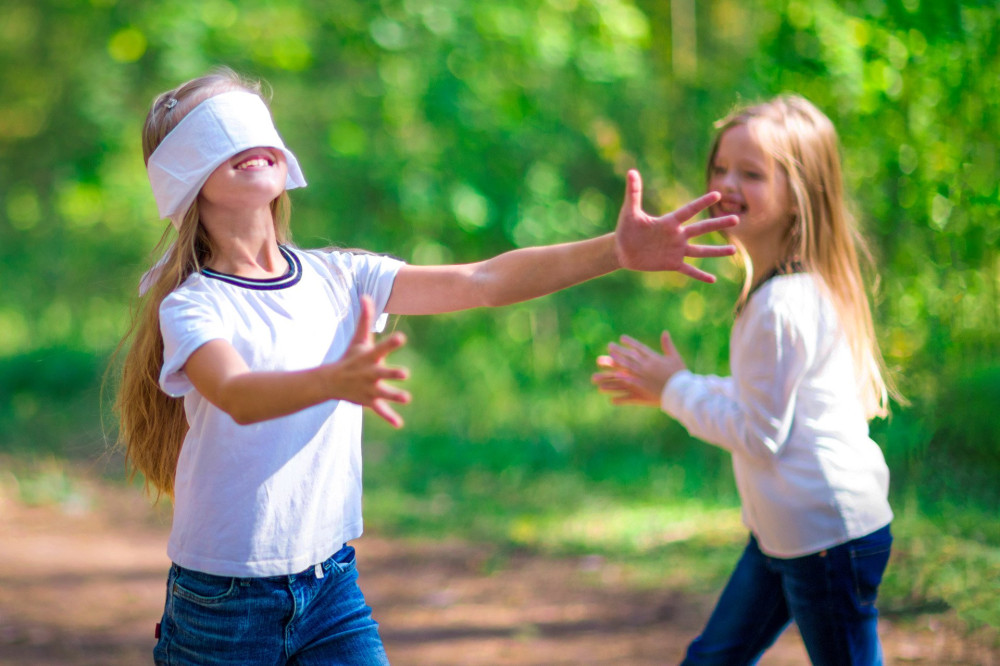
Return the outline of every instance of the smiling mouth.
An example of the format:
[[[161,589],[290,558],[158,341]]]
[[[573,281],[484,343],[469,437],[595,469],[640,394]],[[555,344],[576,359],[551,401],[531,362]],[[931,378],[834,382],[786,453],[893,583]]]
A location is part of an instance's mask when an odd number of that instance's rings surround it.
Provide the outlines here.
[[[746,212],[746,206],[738,203],[730,202],[721,202],[715,206],[719,214],[728,215],[739,215]]]
[[[274,160],[261,156],[253,156],[242,161],[235,165],[234,169],[239,170],[243,170],[255,168],[262,168],[274,166]]]

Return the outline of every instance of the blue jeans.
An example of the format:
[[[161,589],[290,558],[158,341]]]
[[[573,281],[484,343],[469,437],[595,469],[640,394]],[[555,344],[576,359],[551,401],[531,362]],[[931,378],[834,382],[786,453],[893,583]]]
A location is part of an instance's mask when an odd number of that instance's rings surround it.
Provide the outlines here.
[[[732,665],[755,664],[793,619],[796,623],[811,661],[816,666],[879,666],[883,663],[881,647],[877,632],[876,595],[890,555],[892,540],[890,528],[886,526],[868,535],[813,555],[789,559],[779,559],[763,555],[752,535],[702,634],[689,646],[683,665]]]
[[[281,665],[314,666],[337,664],[384,666],[389,663],[375,622],[360,590],[353,547],[346,546],[321,565],[322,578],[314,566],[299,574],[258,578],[238,578],[215,576],[172,565],[168,578],[166,603],[154,656],[156,664],[166,666],[276,666]]]

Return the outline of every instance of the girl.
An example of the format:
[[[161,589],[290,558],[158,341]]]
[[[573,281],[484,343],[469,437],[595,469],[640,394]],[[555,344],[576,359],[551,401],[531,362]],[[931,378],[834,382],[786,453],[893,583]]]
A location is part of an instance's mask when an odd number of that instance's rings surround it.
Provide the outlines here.
[[[707,195],[662,218],[650,218],[641,211],[641,182],[632,172],[617,233],[575,243],[513,251],[484,262],[450,266],[412,266],[377,254],[302,250],[289,244],[287,189],[306,185],[301,168],[276,131],[258,85],[223,69],[158,96],[148,114],[143,133],[144,156],[159,212],[176,226],[177,240],[143,281],[145,293],[133,330],[116,403],[127,460],[153,487],[173,498],[174,516],[167,552],[172,560],[166,603],[154,656],[159,664],[381,664],[387,661],[377,627],[357,585],[354,552],[347,543],[361,535],[361,411],[365,406],[396,427],[403,423],[391,404],[409,402],[409,393],[386,382],[406,378],[406,370],[386,365],[387,356],[405,342],[400,333],[374,343],[372,326],[384,313],[423,314],[506,304],[540,296],[623,267],[650,270],[673,269],[710,282],[713,277],[684,263],[684,256],[723,256],[732,248],[689,245],[690,237],[735,224],[729,217],[679,226],[719,198]]]
[[[739,224],[728,232],[745,259],[746,279],[731,337],[731,377],[700,376],[689,372],[666,332],[661,335],[662,355],[626,335],[597,362],[604,369],[593,376],[598,388],[613,395],[613,402],[659,406],[686,427],[691,434],[730,451],[750,540],[703,632],[688,648],[685,664],[754,664],[792,619],[796,622],[813,664],[881,664],[882,657],[876,626],[875,596],[890,554],[892,513],[887,500],[888,472],[882,453],[868,435],[868,419],[887,414],[888,391],[859,269],[856,229],[845,207],[836,133],[829,119],[802,97],[786,96],[738,111],[721,121],[708,162],[708,187],[723,194],[713,212],[739,215]]]

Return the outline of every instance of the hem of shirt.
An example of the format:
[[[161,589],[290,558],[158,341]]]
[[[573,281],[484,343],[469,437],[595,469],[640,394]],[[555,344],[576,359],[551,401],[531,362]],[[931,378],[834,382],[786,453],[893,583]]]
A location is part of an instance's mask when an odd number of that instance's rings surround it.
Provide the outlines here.
[[[890,509],[890,518],[874,527],[860,530],[858,534],[852,534],[848,532],[846,536],[828,540],[821,541],[815,544],[791,551],[785,553],[766,547],[759,532],[751,530],[751,532],[757,540],[760,549],[766,556],[778,559],[793,559],[810,556],[841,545],[873,533],[891,524],[894,517]]]
[[[167,555],[173,563],[186,569],[217,576],[244,578],[264,578],[297,574],[316,564],[321,563],[337,552],[347,543],[360,537],[363,532],[363,521],[359,520],[341,529],[342,538],[332,540],[323,548],[318,548],[307,555],[288,559],[239,562],[187,555],[177,551],[168,543]]]

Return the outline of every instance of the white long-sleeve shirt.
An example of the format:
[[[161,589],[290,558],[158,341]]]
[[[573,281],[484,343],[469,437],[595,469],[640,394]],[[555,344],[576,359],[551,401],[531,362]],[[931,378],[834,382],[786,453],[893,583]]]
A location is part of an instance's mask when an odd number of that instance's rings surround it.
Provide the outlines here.
[[[867,420],[860,400],[851,353],[832,304],[815,276],[805,272],[774,277],[763,284],[752,296],[731,331],[730,377],[696,375],[687,370],[676,373],[664,387],[661,406],[694,436],[730,451],[743,509],[743,520],[766,554],[781,558],[800,557],[864,536],[888,524],[893,516],[887,500],[889,473],[881,450],[869,437]]]

